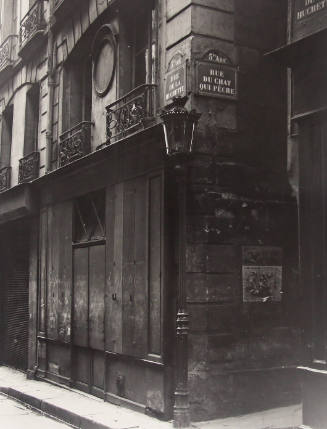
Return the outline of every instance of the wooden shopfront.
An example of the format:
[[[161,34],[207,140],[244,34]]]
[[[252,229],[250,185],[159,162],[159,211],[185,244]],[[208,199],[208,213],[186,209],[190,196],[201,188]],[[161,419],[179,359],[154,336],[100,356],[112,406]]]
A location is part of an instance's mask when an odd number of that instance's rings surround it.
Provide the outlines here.
[[[116,403],[122,403],[168,417],[171,407],[168,399],[171,395],[168,375],[171,371],[168,344],[173,328],[167,323],[169,307],[174,309],[173,301],[167,298],[174,283],[167,281],[172,254],[167,255],[165,241],[166,222],[165,217],[165,175],[163,167],[163,144],[160,140],[160,133],[154,132],[156,138],[130,139],[124,146],[116,145],[97,152],[80,162],[80,168],[67,168],[49,176],[42,186],[42,205],[40,217],[40,289],[38,338],[39,358],[38,375],[62,383],[68,384]]]

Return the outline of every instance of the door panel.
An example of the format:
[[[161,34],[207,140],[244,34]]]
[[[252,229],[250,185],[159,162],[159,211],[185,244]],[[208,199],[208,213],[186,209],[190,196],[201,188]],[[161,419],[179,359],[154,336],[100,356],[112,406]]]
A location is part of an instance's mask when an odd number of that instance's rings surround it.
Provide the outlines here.
[[[143,178],[124,183],[123,242],[123,352],[129,355],[143,357],[147,354],[147,290],[146,267],[146,245],[147,239],[146,224],[147,220],[146,205],[146,180]]]
[[[106,221],[107,241],[107,261],[106,259],[108,277],[107,280],[107,300],[106,329],[106,350],[118,353],[122,353],[122,280],[123,236],[123,185],[119,184],[112,187],[108,188],[107,192],[106,209],[107,217]]]
[[[89,306],[89,346],[93,349],[104,350],[104,302],[105,280],[105,245],[97,245],[89,248],[89,295],[90,299]]]
[[[326,328],[327,322],[325,309],[327,297],[326,285],[327,281],[327,268],[325,263],[327,255],[327,226],[326,222],[327,202],[327,147],[326,118],[306,118],[300,125],[300,217],[300,229],[302,284],[304,290],[306,306],[309,316],[306,321],[305,334],[308,347],[310,354],[309,359],[318,364],[326,363]]]
[[[160,355],[161,353],[161,319],[162,315],[161,308],[161,296],[162,292],[161,287],[161,226],[161,176],[151,177],[149,184],[149,324],[149,344],[148,349],[149,353]]]
[[[73,306],[74,316],[73,321],[74,343],[75,345],[87,347],[88,345],[88,248],[76,248],[74,251],[74,302]]]

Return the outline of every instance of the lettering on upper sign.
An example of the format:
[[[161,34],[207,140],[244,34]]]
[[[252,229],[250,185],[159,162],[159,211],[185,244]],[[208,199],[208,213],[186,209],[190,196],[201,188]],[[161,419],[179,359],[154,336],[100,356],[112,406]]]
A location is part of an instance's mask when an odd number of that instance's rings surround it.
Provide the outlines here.
[[[296,18],[298,21],[308,17],[317,13],[327,8],[327,0],[304,0],[304,8],[300,10],[296,11]]]
[[[215,66],[204,63],[198,65],[198,88],[201,93],[210,94],[220,96],[235,97],[237,96],[236,83],[236,78],[235,71],[229,67],[222,68],[217,66]]]
[[[166,74],[165,97],[165,102],[167,103],[175,97],[181,97],[186,95],[186,67],[184,63],[179,69],[169,72]]]

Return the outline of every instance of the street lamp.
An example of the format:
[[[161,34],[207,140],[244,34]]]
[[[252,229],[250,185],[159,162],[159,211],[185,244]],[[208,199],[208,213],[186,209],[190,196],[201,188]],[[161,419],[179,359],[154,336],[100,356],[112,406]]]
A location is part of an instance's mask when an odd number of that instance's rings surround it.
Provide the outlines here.
[[[173,102],[170,108],[165,110],[160,116],[163,121],[163,125],[165,138],[166,151],[167,155],[184,154],[192,153],[194,144],[196,127],[198,121],[201,115],[193,110],[189,112],[187,110],[184,106],[187,100],[187,97],[178,97],[173,99]]]
[[[173,164],[174,176],[177,183],[178,201],[177,209],[178,213],[178,276],[176,326],[176,370],[174,400],[174,428],[186,428],[190,426],[189,392],[188,387],[188,345],[189,315],[187,311],[187,306],[185,278],[186,228],[186,223],[185,219],[186,215],[187,174],[188,170],[187,166],[187,162],[192,151],[193,153],[196,128],[197,123],[201,115],[194,111],[188,112],[184,106],[188,97],[182,98],[175,98],[171,107],[160,115],[163,121],[163,125],[165,138],[166,152]]]

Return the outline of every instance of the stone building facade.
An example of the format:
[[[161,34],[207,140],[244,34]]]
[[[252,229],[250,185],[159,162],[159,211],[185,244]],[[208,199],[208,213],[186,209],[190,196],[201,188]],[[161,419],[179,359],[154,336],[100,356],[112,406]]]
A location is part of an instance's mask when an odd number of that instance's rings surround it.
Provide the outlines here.
[[[4,344],[0,356],[3,363],[26,370],[28,375],[79,388],[107,400],[167,419],[173,418],[177,427],[186,427],[191,420],[205,420],[299,401],[300,391],[296,368],[302,361],[297,239],[297,198],[287,176],[288,144],[289,74],[285,65],[264,54],[287,43],[288,11],[285,0],[48,0],[2,0],[0,75],[1,139],[0,161],[1,335]],[[178,142],[184,125],[166,128],[164,110],[169,117],[196,117],[192,134],[192,154],[171,156],[170,144]]]

